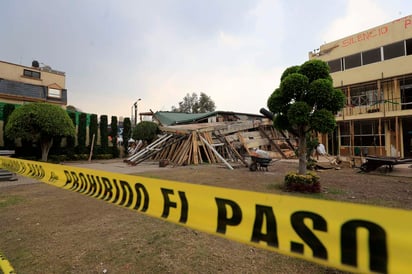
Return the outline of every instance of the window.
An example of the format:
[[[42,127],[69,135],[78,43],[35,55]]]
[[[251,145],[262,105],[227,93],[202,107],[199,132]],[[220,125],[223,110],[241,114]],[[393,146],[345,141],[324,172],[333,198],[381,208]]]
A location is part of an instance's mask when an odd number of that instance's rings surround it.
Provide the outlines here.
[[[348,69],[350,69],[356,67],[361,66],[361,54],[359,53],[345,57],[344,60],[345,66],[345,70]]]
[[[340,123],[340,130],[341,146],[353,146],[357,147],[374,146],[385,145],[385,141],[384,134],[379,132],[379,123],[377,119],[372,121],[354,121],[353,128],[354,126],[354,144],[351,143],[350,124],[349,122]]]
[[[412,39],[408,39],[407,41],[406,39],[406,53],[407,55],[411,55],[412,53]]]
[[[375,84],[371,84],[369,85],[368,85],[357,87],[352,88],[350,92],[350,104],[354,106],[366,106],[373,105],[377,103],[382,99],[382,95],[378,92],[377,85]]]
[[[354,146],[378,146],[379,144],[379,136],[380,134],[381,140],[380,141],[384,146],[384,135],[383,133],[379,134],[379,126],[377,119],[372,121],[355,121],[354,124]]]
[[[381,55],[381,48],[376,48],[362,53],[362,57],[363,65],[371,64],[372,63],[379,62],[382,60]]]
[[[39,73],[41,72],[35,71],[24,69],[23,75],[27,77],[29,77],[33,78],[40,79],[41,74]]]
[[[342,122],[344,123],[340,123],[340,129],[341,145],[344,146],[350,146],[350,123],[348,122]]]
[[[384,60],[386,60],[402,56],[406,55],[405,54],[404,41],[400,41],[402,42],[397,42],[383,47],[384,56]]]
[[[330,72],[333,73],[333,72],[342,71],[342,66],[341,59],[338,59],[330,61],[329,60],[328,64],[330,68]]]
[[[62,97],[61,92],[62,91],[58,89],[48,88],[48,94],[47,96],[52,98],[56,98],[60,99]]]

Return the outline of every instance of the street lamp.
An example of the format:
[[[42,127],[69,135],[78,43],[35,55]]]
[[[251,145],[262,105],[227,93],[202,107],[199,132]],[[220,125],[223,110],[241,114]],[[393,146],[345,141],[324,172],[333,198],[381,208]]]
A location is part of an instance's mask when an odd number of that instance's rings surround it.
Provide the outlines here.
[[[140,102],[141,98],[139,98],[136,102],[135,101],[133,105],[134,107],[134,126],[138,125],[137,124],[137,111],[138,107],[137,105],[139,100]]]

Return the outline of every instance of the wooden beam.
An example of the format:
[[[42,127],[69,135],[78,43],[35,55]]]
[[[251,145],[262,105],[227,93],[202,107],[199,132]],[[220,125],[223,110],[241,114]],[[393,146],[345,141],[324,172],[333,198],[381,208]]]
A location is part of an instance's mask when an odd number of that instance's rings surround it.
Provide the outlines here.
[[[201,136],[199,136],[204,143],[213,151],[220,160],[222,160],[223,164],[224,162],[226,166],[231,170],[233,170],[233,167],[218,153],[206,140],[206,139]]]
[[[260,133],[268,139],[271,145],[273,145],[278,152],[286,159],[287,157],[281,149],[268,135],[264,130],[263,128],[259,127],[259,129]]]

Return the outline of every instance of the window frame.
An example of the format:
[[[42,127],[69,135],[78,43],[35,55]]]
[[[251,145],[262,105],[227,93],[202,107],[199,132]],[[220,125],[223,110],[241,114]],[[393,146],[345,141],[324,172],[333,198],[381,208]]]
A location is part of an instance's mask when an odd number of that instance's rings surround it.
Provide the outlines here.
[[[23,72],[23,76],[26,77],[32,78],[35,79],[41,79],[41,72],[37,71],[30,70],[28,69],[24,69]]]

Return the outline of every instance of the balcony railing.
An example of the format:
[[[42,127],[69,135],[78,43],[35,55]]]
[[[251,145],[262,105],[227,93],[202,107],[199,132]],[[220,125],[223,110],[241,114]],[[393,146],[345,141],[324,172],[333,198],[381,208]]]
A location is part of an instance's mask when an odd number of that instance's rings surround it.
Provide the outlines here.
[[[401,98],[394,98],[389,100],[388,99],[372,102],[366,105],[348,105],[339,112],[338,112],[337,116],[341,117],[342,116],[351,116],[381,112],[379,113],[389,114],[392,112],[404,110],[412,110],[412,102],[406,102],[402,103]]]

